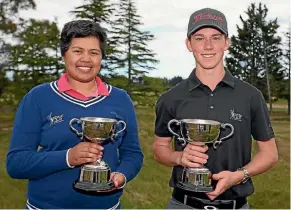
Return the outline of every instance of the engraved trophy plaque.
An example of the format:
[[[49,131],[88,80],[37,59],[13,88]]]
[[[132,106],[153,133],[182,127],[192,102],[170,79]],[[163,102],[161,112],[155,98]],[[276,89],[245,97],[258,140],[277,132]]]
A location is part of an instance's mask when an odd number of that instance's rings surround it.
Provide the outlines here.
[[[231,124],[227,123],[222,123],[215,121],[210,120],[194,119],[185,119],[179,120],[173,119],[168,122],[168,128],[171,133],[176,136],[181,145],[184,146],[188,143],[199,142],[199,145],[203,145],[213,143],[213,148],[216,149],[218,145],[222,143],[222,141],[232,136],[234,132],[234,128]],[[190,191],[197,192],[209,192],[214,190],[211,184],[212,178],[211,180],[212,173],[208,168],[204,167],[200,168],[196,168],[184,167],[181,181],[178,182],[177,187]],[[225,137],[219,139],[221,129],[224,129],[229,126],[231,130],[230,134]],[[174,122],[180,128],[179,131],[180,135],[174,132],[171,128],[171,126]]]
[[[71,119],[70,124],[71,129],[79,136],[81,136],[81,138],[101,145],[107,141],[113,140],[117,135],[126,129],[126,123],[121,120],[112,119],[108,118],[88,117],[84,117],[79,119],[75,118]],[[95,162],[88,164],[86,164],[81,167],[81,171],[79,179],[74,182],[74,187],[79,190],[89,192],[107,192],[111,191],[115,189],[114,185],[112,181],[110,181],[110,176],[111,170],[108,164],[100,158]],[[82,131],[80,132],[73,127],[73,123],[81,124]],[[123,128],[116,132],[117,124],[123,124]]]

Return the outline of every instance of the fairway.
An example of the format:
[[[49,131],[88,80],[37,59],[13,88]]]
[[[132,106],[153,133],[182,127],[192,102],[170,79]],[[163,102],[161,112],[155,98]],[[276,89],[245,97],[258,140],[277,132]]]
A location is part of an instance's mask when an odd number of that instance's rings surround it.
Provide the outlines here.
[[[154,108],[137,108],[137,113],[139,124],[139,133],[142,147],[145,157],[142,169],[138,176],[126,186],[125,192],[122,198],[122,208],[144,208],[151,209],[164,208],[171,194],[171,190],[168,186],[168,181],[170,177],[171,167],[162,166],[154,161],[151,147],[153,142],[154,124]],[[252,209],[290,209],[290,167],[289,163],[290,157],[290,118],[287,114],[286,109],[280,108],[276,108],[272,118],[273,126],[275,131],[279,153],[279,163],[272,169],[266,173],[253,178],[255,186],[255,193],[248,198]],[[2,145],[0,148],[0,183],[1,187],[0,192],[0,209],[7,208],[19,209],[24,208],[26,187],[26,181],[13,180],[6,175],[5,164],[5,158],[8,147],[13,118],[13,114],[9,113],[0,113],[0,140]],[[257,149],[254,143],[254,151]]]

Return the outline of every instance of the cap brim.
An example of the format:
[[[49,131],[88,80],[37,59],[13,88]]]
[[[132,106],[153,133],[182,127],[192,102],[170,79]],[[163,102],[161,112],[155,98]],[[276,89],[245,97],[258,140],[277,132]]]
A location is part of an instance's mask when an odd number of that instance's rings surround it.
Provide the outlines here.
[[[219,31],[227,36],[228,36],[228,33],[219,27],[218,27],[215,25],[206,24],[204,25],[199,25],[198,27],[194,28],[187,33],[187,37],[189,38],[192,34],[199,30],[203,28],[213,28],[219,30]]]

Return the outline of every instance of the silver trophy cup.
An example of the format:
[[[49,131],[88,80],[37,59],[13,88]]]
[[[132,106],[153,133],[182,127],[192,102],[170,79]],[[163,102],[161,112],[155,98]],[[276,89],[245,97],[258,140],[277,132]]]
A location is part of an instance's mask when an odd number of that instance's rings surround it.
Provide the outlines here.
[[[124,121],[113,119],[108,118],[88,117],[84,117],[79,119],[75,118],[71,119],[70,124],[71,129],[79,136],[82,138],[101,145],[102,144],[109,140],[113,140],[117,135],[126,129],[126,124]],[[79,190],[83,191],[92,192],[107,192],[111,191],[115,189],[113,182],[110,179],[111,170],[108,164],[106,163],[100,158],[95,163],[86,164],[81,167],[81,171],[79,179],[74,183],[74,187]],[[73,123],[81,124],[82,131],[79,131],[73,127]],[[116,124],[123,124],[123,128],[116,132]]]
[[[232,136],[234,132],[234,127],[230,124],[226,123],[222,123],[215,121],[210,120],[192,119],[186,119],[178,120],[174,119],[169,121],[168,128],[171,133],[176,136],[178,141],[184,146],[188,143],[199,142],[199,145],[204,145],[209,143],[213,143],[213,148],[216,149],[218,145],[222,143],[222,141]],[[209,169],[205,167],[199,168],[194,168],[184,167],[181,181],[177,183],[177,187],[187,190],[195,192],[209,192],[214,190],[211,184],[212,180],[211,178],[212,174]],[[229,126],[231,130],[230,134],[225,137],[219,139],[221,129],[224,129]],[[175,133],[171,128],[173,123],[179,127],[179,134]]]

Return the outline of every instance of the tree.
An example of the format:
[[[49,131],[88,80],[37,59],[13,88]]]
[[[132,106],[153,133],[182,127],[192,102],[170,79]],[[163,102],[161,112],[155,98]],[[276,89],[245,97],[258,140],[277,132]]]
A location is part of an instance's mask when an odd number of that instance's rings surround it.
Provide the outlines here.
[[[128,80],[128,86],[130,87],[132,80],[133,76],[139,77],[144,75],[150,71],[155,69],[154,64],[158,63],[158,59],[155,59],[156,54],[151,50],[147,46],[148,42],[153,40],[154,36],[147,31],[141,31],[140,27],[142,24],[140,20],[142,18],[138,14],[133,0],[120,0],[118,13],[116,15],[115,25],[113,29],[114,34],[112,38],[116,41],[115,42],[120,44],[121,56],[119,60],[119,69],[126,69],[127,76]]]
[[[20,85],[27,84],[22,89],[28,90],[34,86],[44,82],[50,81],[56,79],[64,68],[63,64],[61,64],[59,45],[59,31],[55,22],[51,22],[47,20],[37,20],[31,19],[25,23],[24,28],[20,31],[16,32],[14,36],[17,39],[18,43],[11,46],[11,61],[12,65],[10,70],[14,71],[14,79],[18,81],[15,84],[16,92]]]
[[[77,18],[88,19],[100,24],[104,24],[105,23],[111,25],[111,20],[110,22],[111,16],[114,10],[113,5],[110,4],[108,0],[86,0],[83,2],[89,2],[86,4],[84,4],[75,8],[72,12],[71,10],[70,13],[74,14]]]
[[[3,94],[6,87],[8,83],[8,79],[5,71],[3,71],[3,69],[1,67],[0,65],[0,99]]]
[[[115,11],[116,5],[109,2],[109,0],[84,0],[88,3],[77,7],[71,12],[76,18],[87,19],[91,20],[99,24],[105,28],[107,28],[106,30],[108,38],[107,41],[106,57],[103,58],[102,67],[102,74],[113,74],[116,69],[120,54],[116,40],[111,38],[112,34],[111,29],[114,23],[112,19],[113,12]]]
[[[288,116],[290,113],[290,78],[291,60],[291,53],[290,55],[291,47],[291,25],[286,33],[285,32],[286,41],[285,45],[286,47],[284,50],[284,66],[286,71],[285,72],[285,78],[282,85],[281,95],[280,96],[286,99],[288,103]]]
[[[282,51],[280,47],[281,43],[281,38],[276,35],[279,26],[276,19],[267,21],[266,19],[268,12],[268,8],[259,3],[258,7],[256,4],[252,3],[248,8],[246,12],[248,18],[244,19],[240,15],[240,19],[242,22],[242,27],[237,26],[238,35],[231,36],[231,45],[229,49],[229,53],[226,58],[226,67],[237,77],[250,83],[260,89],[271,105],[272,101],[272,96],[278,96],[279,90],[278,82],[283,80],[284,76],[282,66],[280,62],[282,55]]]
[[[178,84],[183,81],[183,78],[180,76],[177,76],[173,77],[173,78],[169,80],[169,85],[172,87]]]
[[[8,79],[6,73],[6,69],[9,65],[9,57],[10,53],[9,49],[9,45],[4,42],[4,41],[0,39],[0,99],[2,95],[3,94],[8,82]]]
[[[35,9],[36,7],[34,0],[2,0],[0,3],[0,31],[2,31],[6,33],[12,33],[16,31],[17,27],[17,21],[20,19],[17,15],[19,11],[20,10]]]
[[[10,88],[8,87],[11,82],[7,76],[7,69],[11,67],[12,63],[11,62],[11,50],[10,45],[5,39],[6,37],[13,38],[13,36],[8,36],[16,32],[19,28],[23,25],[21,24],[23,20],[18,16],[19,11],[22,10],[35,9],[36,5],[34,0],[0,0],[0,37],[1,35],[0,42],[0,93],[1,103],[5,103],[6,99],[5,98],[6,96],[11,98],[12,96],[8,90]]]

